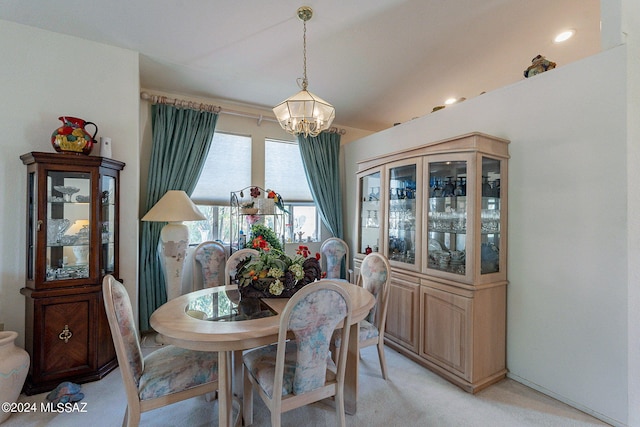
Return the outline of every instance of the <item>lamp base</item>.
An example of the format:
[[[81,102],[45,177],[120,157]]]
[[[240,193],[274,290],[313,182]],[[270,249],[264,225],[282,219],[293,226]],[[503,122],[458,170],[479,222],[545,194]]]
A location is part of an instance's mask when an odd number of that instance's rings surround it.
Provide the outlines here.
[[[170,222],[161,229],[160,242],[161,242],[160,257],[162,261],[165,276],[166,286],[167,301],[176,298],[182,294],[182,273],[189,241],[188,240],[189,234],[188,227],[181,222]]]

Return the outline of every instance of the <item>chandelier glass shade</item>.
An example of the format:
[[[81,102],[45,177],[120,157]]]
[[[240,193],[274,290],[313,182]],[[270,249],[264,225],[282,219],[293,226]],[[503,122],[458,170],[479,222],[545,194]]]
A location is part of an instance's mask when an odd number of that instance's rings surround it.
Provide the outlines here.
[[[305,137],[310,136],[315,137],[321,132],[329,128],[335,116],[335,110],[333,106],[316,95],[306,90],[302,90],[284,101],[275,107],[273,109],[279,123],[284,130],[294,135],[303,134]]]
[[[304,24],[303,40],[304,76],[302,80],[302,90],[296,94],[288,98],[273,108],[273,111],[281,127],[287,132],[294,135],[302,134],[306,137],[310,136],[314,137],[323,131],[329,129],[335,117],[335,109],[331,104],[307,90],[308,83],[306,71],[306,23],[312,16],[312,8],[305,6],[298,8],[297,14]]]

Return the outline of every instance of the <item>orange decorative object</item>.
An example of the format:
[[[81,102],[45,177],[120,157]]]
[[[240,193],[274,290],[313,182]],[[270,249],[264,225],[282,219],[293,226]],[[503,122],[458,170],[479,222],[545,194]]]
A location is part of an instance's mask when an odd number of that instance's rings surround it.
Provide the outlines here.
[[[54,148],[58,152],[81,153],[89,156],[95,142],[95,137],[98,131],[97,124],[78,118],[66,116],[62,116],[58,119],[62,121],[63,125],[54,131],[51,138],[51,142]],[[88,125],[92,125],[95,129],[93,135],[89,134],[84,127]]]

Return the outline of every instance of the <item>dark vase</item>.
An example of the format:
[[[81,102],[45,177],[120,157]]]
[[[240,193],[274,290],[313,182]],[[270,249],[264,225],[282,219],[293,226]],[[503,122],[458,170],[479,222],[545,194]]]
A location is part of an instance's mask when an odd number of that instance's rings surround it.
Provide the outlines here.
[[[320,279],[321,275],[321,268],[318,260],[314,258],[308,258],[303,263],[304,277],[296,282],[291,271],[286,271],[284,276],[281,280],[284,286],[282,293],[278,295],[271,294],[269,290],[270,285],[277,279],[270,278],[260,279],[252,281],[249,285],[238,287],[242,298],[289,298],[306,285]],[[238,264],[238,271],[241,271],[241,264]]]

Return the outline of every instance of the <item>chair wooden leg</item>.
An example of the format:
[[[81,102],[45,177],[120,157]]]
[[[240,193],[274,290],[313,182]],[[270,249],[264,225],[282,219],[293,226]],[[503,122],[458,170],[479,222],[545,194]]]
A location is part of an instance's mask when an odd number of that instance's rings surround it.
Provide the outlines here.
[[[271,423],[272,427],[280,427],[281,425],[281,413],[275,408],[270,408],[271,410]]]
[[[131,408],[127,407],[127,408],[123,422],[123,426],[130,427],[138,427],[140,422],[141,415],[139,411],[132,411]]]
[[[345,414],[344,399],[344,395],[342,390],[338,390],[335,396],[335,400],[337,420],[338,426],[345,427],[346,421]]]
[[[242,408],[244,424],[247,426],[253,424],[253,386],[249,377],[251,375],[246,368],[243,369],[244,373],[243,400]]]
[[[385,355],[384,352],[384,341],[381,339],[378,343],[377,347],[378,351],[378,353],[383,379],[387,380],[388,378],[387,368]]]
[[[233,351],[233,382],[232,386],[233,394],[239,396],[242,385],[243,371],[243,353],[241,350]]]

